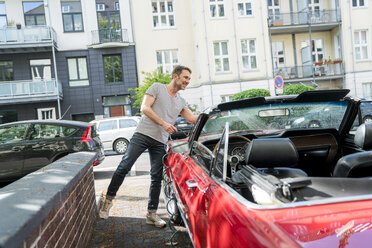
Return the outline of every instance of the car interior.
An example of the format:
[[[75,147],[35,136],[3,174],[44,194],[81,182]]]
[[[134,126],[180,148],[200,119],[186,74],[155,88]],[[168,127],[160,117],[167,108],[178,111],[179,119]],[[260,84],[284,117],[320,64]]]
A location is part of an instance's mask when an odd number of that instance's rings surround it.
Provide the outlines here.
[[[238,135],[229,135],[228,128],[229,123],[226,123],[224,134],[219,140],[194,141],[189,154],[206,172],[224,182],[236,192],[251,202],[261,205],[271,205],[271,207],[279,207],[284,204],[291,203],[305,203],[311,200],[317,200],[329,202],[347,198],[360,200],[371,192],[372,184],[372,124],[367,123],[359,126],[355,132],[354,141],[354,152],[346,155],[341,148],[339,133],[334,129],[323,129],[303,130],[299,132],[295,130],[289,130],[276,137],[258,137],[252,134],[242,136]]]

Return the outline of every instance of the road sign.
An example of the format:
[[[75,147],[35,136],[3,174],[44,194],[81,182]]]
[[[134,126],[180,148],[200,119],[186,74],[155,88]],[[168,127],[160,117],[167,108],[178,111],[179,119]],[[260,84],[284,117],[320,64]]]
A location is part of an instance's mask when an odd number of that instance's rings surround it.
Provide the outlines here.
[[[284,82],[282,77],[280,76],[276,76],[274,80],[274,82],[275,88],[282,89],[284,85]]]

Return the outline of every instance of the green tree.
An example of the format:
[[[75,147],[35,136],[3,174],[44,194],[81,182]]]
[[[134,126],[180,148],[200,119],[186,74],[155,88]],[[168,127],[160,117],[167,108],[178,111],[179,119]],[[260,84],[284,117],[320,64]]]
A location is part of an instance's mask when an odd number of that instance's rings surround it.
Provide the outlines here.
[[[235,94],[232,96],[232,100],[240,100],[255,97],[260,97],[260,96],[264,97],[266,96],[270,96],[270,91],[265,89],[252,89],[244,91]]]
[[[283,95],[290,95],[299,94],[303,92],[308,91],[314,90],[316,89],[312,86],[299,84],[293,84],[295,85],[291,85],[284,87],[283,91]]]
[[[135,99],[133,106],[139,109],[142,103],[144,95],[147,90],[152,84],[156,82],[164,84],[168,84],[170,83],[172,79],[172,75],[170,74],[163,74],[161,68],[159,68],[154,70],[154,71],[150,73],[146,72],[141,72],[146,76],[144,77],[142,86],[133,89],[133,88],[129,89],[130,92],[134,92],[134,95],[131,97]]]

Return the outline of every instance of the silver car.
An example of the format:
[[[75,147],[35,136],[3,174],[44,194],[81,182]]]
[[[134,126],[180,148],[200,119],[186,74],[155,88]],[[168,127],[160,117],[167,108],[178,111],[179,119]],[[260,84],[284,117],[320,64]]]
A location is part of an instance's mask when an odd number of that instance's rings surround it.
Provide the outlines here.
[[[90,122],[95,124],[97,132],[102,142],[105,151],[114,151],[119,154],[124,154],[128,147],[129,142],[133,135],[136,129],[140,119],[140,117],[128,117],[124,116],[120,117],[107,118],[99,120],[94,120]]]

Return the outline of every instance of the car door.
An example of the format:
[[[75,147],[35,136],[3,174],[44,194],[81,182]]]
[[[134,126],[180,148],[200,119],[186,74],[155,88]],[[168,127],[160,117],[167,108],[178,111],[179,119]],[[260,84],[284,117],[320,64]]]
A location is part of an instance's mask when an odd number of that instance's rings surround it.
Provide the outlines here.
[[[0,180],[5,180],[3,181],[12,180],[20,177],[23,175],[22,171],[24,156],[24,139],[28,125],[26,124],[18,124],[16,125],[11,125],[5,126],[0,128]]]
[[[105,150],[112,150],[112,143],[114,139],[115,135],[115,133],[118,127],[117,124],[117,120],[108,120],[106,121],[100,121],[100,122],[98,126],[98,131],[100,138]]]
[[[135,120],[131,119],[120,119],[119,122],[119,129],[117,129],[114,139],[121,137],[123,137],[127,139],[129,141],[132,137],[136,129],[138,124]]]

